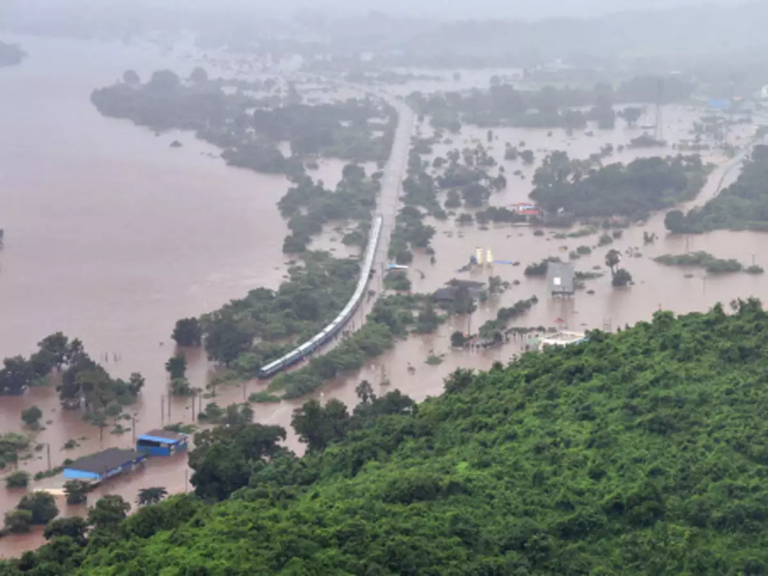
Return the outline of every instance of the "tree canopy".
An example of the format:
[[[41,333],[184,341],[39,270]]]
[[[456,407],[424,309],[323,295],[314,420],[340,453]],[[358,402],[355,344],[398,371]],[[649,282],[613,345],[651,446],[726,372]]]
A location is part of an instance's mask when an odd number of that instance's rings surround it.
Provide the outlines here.
[[[723,190],[703,206],[692,210],[686,214],[678,210],[669,211],[665,218],[665,225],[671,233],[701,233],[719,229],[768,231],[768,165],[768,146],[760,145],[754,147],[750,158],[744,161],[739,177],[733,184]]]
[[[181,495],[142,509],[124,521],[125,505],[96,507],[116,511],[91,519],[107,536],[88,533],[88,544],[63,547],[58,535],[37,552],[5,563],[3,574],[60,573],[64,565],[68,574],[216,573],[251,574],[625,574],[758,574],[768,570],[768,491],[763,480],[768,472],[768,427],[764,406],[768,352],[768,316],[757,300],[733,301],[730,315],[719,305],[709,312],[677,317],[666,311],[615,335],[592,331],[586,343],[527,354],[506,368],[499,364],[484,374],[460,369],[446,380],[444,395],[416,405],[395,391],[379,399],[360,389],[362,403],[350,414],[344,405],[308,403],[295,414],[294,423],[311,450],[301,459],[279,446],[284,430],[255,424],[202,432],[190,457],[199,496]],[[72,526],[73,537],[80,538],[80,527]]]
[[[703,165],[699,155],[688,156],[641,158],[626,164],[616,163],[594,169],[584,165],[584,161],[571,160],[565,152],[558,151],[549,155],[534,176],[535,188],[529,196],[549,212],[556,212],[561,209],[577,217],[605,217],[609,216],[646,217],[650,212],[670,207],[678,202],[693,199],[705,182],[708,167]]]

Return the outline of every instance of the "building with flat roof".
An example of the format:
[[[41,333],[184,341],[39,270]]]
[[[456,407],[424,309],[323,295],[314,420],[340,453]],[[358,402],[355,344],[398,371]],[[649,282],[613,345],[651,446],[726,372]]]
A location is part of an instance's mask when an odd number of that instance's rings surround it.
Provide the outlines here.
[[[116,475],[131,471],[146,460],[146,455],[134,450],[112,448],[77,460],[64,468],[64,478],[68,480],[82,480],[97,483]]]
[[[188,446],[188,435],[159,429],[155,429],[139,436],[137,440],[136,448],[139,452],[154,456],[169,456],[178,452],[185,451]]]
[[[550,292],[553,296],[572,296],[574,293],[574,276],[575,274],[573,265],[569,263],[554,262],[550,261],[548,264],[547,271],[548,284]]]
[[[551,346],[556,346],[560,347],[585,342],[589,339],[584,332],[559,331],[559,332],[542,337],[539,343],[539,349],[542,350]]]

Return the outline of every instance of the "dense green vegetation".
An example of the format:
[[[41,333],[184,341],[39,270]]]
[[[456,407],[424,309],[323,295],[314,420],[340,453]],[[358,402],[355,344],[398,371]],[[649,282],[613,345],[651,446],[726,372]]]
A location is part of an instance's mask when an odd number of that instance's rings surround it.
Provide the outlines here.
[[[528,299],[518,301],[510,307],[502,307],[497,313],[497,318],[486,322],[480,326],[478,334],[481,339],[487,341],[492,341],[496,344],[500,344],[511,331],[506,330],[509,322],[527,313],[538,301],[538,297],[534,296]]]
[[[654,258],[655,261],[668,266],[702,267],[709,273],[714,273],[712,274],[739,272],[744,268],[741,263],[733,259],[719,259],[708,253],[703,251],[695,252],[677,255],[667,254]]]
[[[201,327],[198,319],[193,317],[181,319],[177,321],[171,338],[180,346],[185,346],[189,347],[201,345],[203,336]]]
[[[665,225],[672,233],[701,233],[719,229],[768,231],[768,146],[760,145],[754,147],[750,158],[745,160],[739,177],[732,185],[726,188],[703,206],[692,210],[686,214],[678,210],[669,211],[665,218]]]
[[[5,43],[0,40],[0,67],[15,65],[21,63],[26,55],[24,51],[16,45]]]
[[[478,374],[459,370],[446,381],[444,395],[416,405],[396,391],[378,399],[364,382],[357,388],[361,402],[350,415],[343,403],[309,401],[294,414],[293,425],[309,452],[300,460],[279,445],[286,432],[277,426],[243,425],[201,433],[190,456],[196,495],[181,495],[142,509],[126,520],[118,496],[97,504],[89,518],[95,530],[76,539],[51,533],[49,545],[3,565],[4,574],[376,574],[389,575],[518,574],[761,574],[768,570],[768,496],[765,479],[768,474],[768,423],[764,415],[768,337],[768,316],[756,300],[734,302],[730,317],[719,304],[709,313],[678,317],[666,311],[615,335],[593,332],[585,344],[525,354],[517,364]]]
[[[102,366],[91,359],[84,349],[80,339],[71,340],[60,331],[43,339],[38,345],[38,350],[27,359],[21,356],[3,359],[4,366],[0,371],[0,395],[20,395],[30,386],[45,386],[49,384],[49,377],[53,371],[61,371],[61,379],[57,386],[61,405],[65,410],[85,409],[83,419],[103,429],[111,418],[117,418],[126,406],[135,402],[145,382],[140,373],[132,373],[128,381],[112,378]],[[35,406],[21,414],[24,422],[32,428],[37,427],[42,414]]]
[[[393,270],[395,271],[390,271],[385,275],[383,284],[385,289],[399,291],[410,291],[412,284],[406,272],[402,270]]]
[[[304,265],[294,265],[288,270],[289,278],[276,291],[260,288],[250,291],[245,298],[232,301],[219,309],[201,318],[206,350],[211,359],[224,365],[231,366],[244,375],[255,375],[263,363],[290,351],[294,342],[311,338],[338,313],[352,296],[359,273],[358,261],[336,259],[326,252],[306,252],[304,256]]]
[[[377,173],[369,178],[364,168],[354,164],[349,164],[344,167],[341,180],[333,193],[306,176],[295,178],[295,184],[278,203],[282,216],[288,220],[288,226],[291,232],[284,240],[283,251],[287,253],[301,253],[306,250],[313,236],[322,232],[325,224],[332,221],[354,221],[358,223],[356,229],[344,236],[343,243],[349,245],[355,245],[363,249],[367,244],[371,219],[376,206],[377,197],[381,187],[380,181],[381,173]]]
[[[224,92],[222,81],[208,79],[204,69],[185,82],[169,70],[156,71],[146,84],[141,84],[138,75],[126,73],[123,82],[92,92],[91,101],[104,116],[124,118],[157,131],[172,129],[193,130],[198,137],[223,149],[222,156],[229,164],[262,172],[298,175],[303,172],[303,161],[315,156],[337,157],[358,162],[387,160],[397,122],[397,113],[388,105],[368,99],[309,106],[301,103],[301,96],[290,86],[287,96],[276,103],[273,97],[256,98],[240,87],[233,93]],[[284,141],[290,142],[291,156],[286,157],[277,146]]]
[[[659,158],[661,157],[637,159],[626,165],[619,163],[611,164],[592,171],[584,165],[584,161],[570,160],[567,153],[558,151],[549,155],[534,176],[534,189],[530,196],[546,210],[554,213],[561,209],[577,218],[617,216],[636,218],[645,218],[653,211],[669,207],[678,202],[693,199],[704,184],[709,167],[703,165],[699,155]]]

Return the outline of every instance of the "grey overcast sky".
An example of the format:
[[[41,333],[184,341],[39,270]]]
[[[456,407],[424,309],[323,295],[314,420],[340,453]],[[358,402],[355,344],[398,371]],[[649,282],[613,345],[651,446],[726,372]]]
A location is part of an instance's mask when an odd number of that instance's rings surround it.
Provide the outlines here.
[[[289,0],[284,4],[289,5],[293,3],[317,10],[323,7],[335,13],[351,10],[358,12],[376,10],[386,13],[402,15],[431,17],[485,19],[489,18],[510,19],[533,19],[562,16],[590,16],[628,10],[639,10],[662,9],[678,6],[710,4],[739,5],[744,0],[566,0],[374,0]]]
[[[557,16],[588,16],[628,10],[655,10],[687,5],[696,6],[707,4],[739,5],[745,0],[0,0],[0,26],[5,16],[11,20],[23,13],[29,17],[30,12],[42,15],[46,12],[68,13],[69,17],[77,13],[100,12],[108,11],[116,5],[120,8],[119,12],[132,11],[180,11],[198,13],[209,10],[220,13],[240,13],[288,16],[298,13],[321,12],[336,16],[366,13],[373,10],[395,15],[450,19],[536,19]]]

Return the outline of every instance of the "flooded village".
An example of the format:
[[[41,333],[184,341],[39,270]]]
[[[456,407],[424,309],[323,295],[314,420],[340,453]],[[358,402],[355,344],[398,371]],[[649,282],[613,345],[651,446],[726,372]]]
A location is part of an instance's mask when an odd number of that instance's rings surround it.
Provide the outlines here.
[[[539,90],[547,83],[526,77],[521,69],[391,70],[413,81],[374,85],[337,74],[322,77],[295,64],[300,57],[268,62],[256,56],[149,42],[126,43],[12,36],[31,54],[24,64],[0,71],[0,249],[0,357],[30,356],[44,337],[59,332],[82,341],[83,349],[113,378],[127,381],[138,372],[145,382],[134,402],[123,407],[122,417],[100,427],[83,420],[83,410],[65,410],[58,391],[63,374],[54,370],[48,384],[0,398],[0,433],[22,433],[30,438],[29,449],[3,471],[23,470],[33,475],[81,462],[81,478],[94,474],[82,459],[109,449],[136,450],[143,438],[155,447],[168,424],[190,434],[211,425],[198,417],[205,404],[249,403],[254,423],[283,426],[289,433],[283,444],[298,454],[305,448],[290,428],[294,411],[310,398],[340,400],[351,409],[359,402],[359,383],[367,381],[378,396],[397,389],[417,402],[442,393],[445,379],[457,369],[489,370],[495,363],[507,364],[543,343],[579,342],[594,330],[613,332],[651,318],[656,311],[703,312],[718,304],[765,294],[768,286],[764,273],[708,273],[704,267],[666,267],[657,257],[703,252],[755,268],[768,265],[764,232],[719,230],[701,234],[671,234],[664,221],[669,210],[700,208],[739,178],[744,159],[764,137],[768,119],[744,104],[744,122],[735,123],[702,92],[685,101],[614,104],[616,111],[637,105],[642,115],[632,123],[618,116],[610,129],[599,129],[592,119],[584,128],[461,125],[455,132],[435,126],[430,115],[411,108],[410,95],[486,90],[503,76],[519,90]],[[381,299],[399,293],[425,296],[440,317],[430,334],[407,330],[392,345],[354,369],[339,370],[308,394],[261,403],[248,398],[280,393],[268,379],[235,377],[200,346],[178,348],[186,363],[182,374],[195,393],[174,396],[166,364],[178,351],[171,335],[178,319],[207,315],[261,287],[276,291],[289,276],[297,258],[284,252],[284,239],[293,232],[278,203],[296,183],[290,175],[227,165],[219,147],[189,129],[159,130],[101,114],[91,101],[92,91],[116,84],[129,68],[146,80],[157,70],[171,70],[185,79],[199,66],[211,77],[246,83],[274,77],[307,104],[369,97],[389,104],[399,120],[387,161],[360,162],[369,177],[378,171],[380,184],[372,214],[381,214],[385,223],[364,300],[341,336],[315,354],[325,354],[366,325]],[[706,171],[701,189],[691,198],[637,218],[578,218],[564,227],[525,217],[526,209],[537,217],[545,210],[531,198],[543,162],[561,150],[572,160],[593,162],[589,169],[647,158],[699,154]],[[435,182],[446,173],[444,158],[484,156],[488,173],[506,180],[477,206],[466,200],[449,209],[447,187],[435,196],[446,217],[427,211],[422,224],[435,228],[427,247],[412,246],[412,259],[399,263],[389,250],[398,225],[413,147],[430,140],[417,156]],[[116,494],[133,503],[142,488],[163,487],[169,494],[192,490],[186,450],[170,450],[166,456],[120,453],[114,469],[133,461],[136,469],[99,482],[87,499]],[[307,246],[343,258],[358,258],[359,246],[343,240],[357,229],[355,221],[329,219]],[[28,489],[51,490],[63,517],[87,514],[86,505],[65,505],[63,489],[67,471],[31,481]],[[331,189],[345,179],[347,160],[320,156],[306,174]],[[42,530],[0,538],[0,554],[9,558],[43,543]],[[526,269],[548,260],[557,262],[574,287],[557,295],[560,278]],[[451,284],[477,290],[469,313],[455,313]],[[608,251],[616,251],[620,268],[631,273],[631,282],[617,288],[612,282],[614,269],[605,262]],[[696,127],[710,117],[724,118],[724,136],[696,135]],[[0,488],[0,513],[12,511],[26,491]],[[493,207],[518,214],[514,222],[490,222],[484,215]],[[35,405],[42,413],[37,430],[24,425],[20,415]],[[527,302],[497,329],[487,324],[521,302]],[[646,148],[631,144],[646,133],[664,143]],[[394,273],[408,278],[405,291],[386,287]],[[532,151],[531,162],[508,150]],[[165,430],[172,442],[188,438]],[[290,369],[302,370],[309,358]]]

